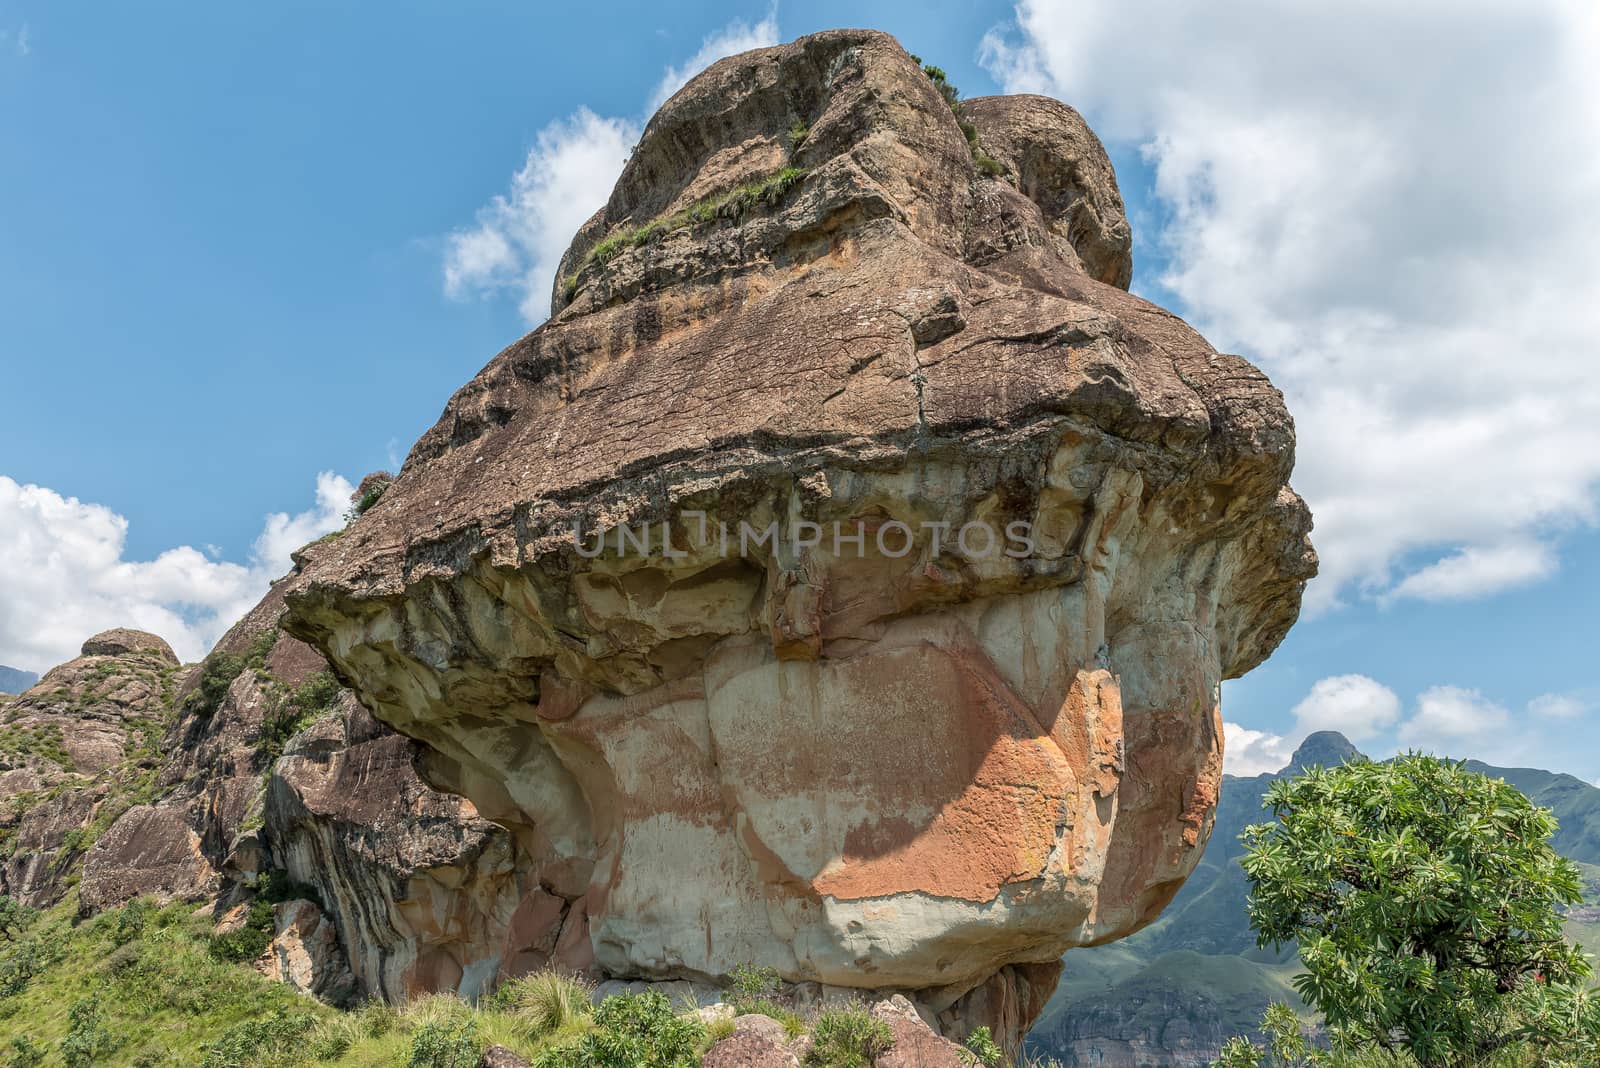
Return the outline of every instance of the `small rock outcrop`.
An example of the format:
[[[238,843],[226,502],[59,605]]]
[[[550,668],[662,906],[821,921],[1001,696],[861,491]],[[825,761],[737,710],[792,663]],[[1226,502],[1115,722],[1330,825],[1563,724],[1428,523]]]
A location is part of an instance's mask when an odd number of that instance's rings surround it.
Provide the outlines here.
[[[600,977],[716,982],[740,962],[775,968],[789,982],[906,993],[952,1037],[986,1024],[1012,1050],[1055,983],[1062,951],[1123,936],[1153,919],[1191,871],[1209,835],[1222,767],[1218,685],[1263,661],[1292,624],[1314,565],[1307,509],[1289,487],[1294,431],[1278,391],[1245,360],[1216,352],[1182,321],[1128,293],[1131,239],[1110,162],[1075,111],[1045,97],[986,97],[957,115],[920,67],[886,34],[837,30],[720,61],[689,83],[653,117],[606,206],[583,226],[563,260],[551,321],[507,349],[455,395],[391,484],[344,534],[308,547],[286,593],[286,629],[320,651],[376,718],[422,744],[422,774],[510,833],[505,900],[517,899],[527,961],[588,955]]]

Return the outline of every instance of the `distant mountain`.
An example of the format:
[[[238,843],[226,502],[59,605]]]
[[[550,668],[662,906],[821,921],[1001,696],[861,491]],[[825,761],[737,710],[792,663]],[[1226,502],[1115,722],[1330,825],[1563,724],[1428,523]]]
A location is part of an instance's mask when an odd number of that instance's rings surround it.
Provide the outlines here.
[[[1199,866],[1155,923],[1119,943],[1067,953],[1062,983],[1026,1041],[1030,1053],[1058,1058],[1066,1068],[1195,1068],[1210,1064],[1226,1037],[1251,1032],[1266,1005],[1277,999],[1300,1005],[1289,982],[1300,969],[1295,953],[1258,950],[1246,909],[1248,882],[1239,864],[1244,849],[1238,839],[1245,827],[1266,818],[1260,801],[1273,781],[1316,765],[1331,767],[1362,755],[1345,737],[1333,731],[1310,734],[1282,772],[1246,778],[1224,776],[1214,832]],[[1553,844],[1585,870],[1590,904],[1569,914],[1567,936],[1589,947],[1600,942],[1600,877],[1600,790],[1572,776],[1534,769],[1500,768],[1469,760],[1470,769],[1505,780],[1554,813],[1561,825]]]
[[[38,681],[39,676],[35,673],[0,665],[0,693],[17,694],[25,691]]]

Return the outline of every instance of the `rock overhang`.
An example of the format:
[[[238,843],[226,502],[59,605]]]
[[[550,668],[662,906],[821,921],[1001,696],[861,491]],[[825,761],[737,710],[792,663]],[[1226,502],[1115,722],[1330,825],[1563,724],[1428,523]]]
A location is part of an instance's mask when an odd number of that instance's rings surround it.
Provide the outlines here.
[[[619,975],[716,977],[742,961],[776,965],[788,978],[942,992],[944,1005],[1072,946],[1123,935],[1155,916],[1203,849],[1222,763],[1216,685],[1263,660],[1291,625],[1314,564],[1306,508],[1288,487],[1294,431],[1280,394],[1245,360],[1217,353],[1177,318],[1127,293],[1131,239],[1106,153],[1074,110],[1043,97],[981,98],[959,118],[893,38],[869,31],[834,31],[721,61],[686,85],[652,120],[606,207],[582,228],[563,262],[552,320],[503,352],[453,398],[386,494],[344,534],[304,551],[285,626],[321,649],[377,716],[432,747],[431,774],[511,829],[577,902],[600,970]],[[793,545],[730,555],[708,529],[798,521],[874,535],[893,522],[920,532],[905,555]],[[1037,536],[1031,554],[977,558],[935,545],[924,524],[1019,523]],[[666,529],[653,551],[586,553],[582,534]],[[729,198],[788,169],[804,172],[780,192],[725,211]],[[961,121],[1004,174],[980,174]]]

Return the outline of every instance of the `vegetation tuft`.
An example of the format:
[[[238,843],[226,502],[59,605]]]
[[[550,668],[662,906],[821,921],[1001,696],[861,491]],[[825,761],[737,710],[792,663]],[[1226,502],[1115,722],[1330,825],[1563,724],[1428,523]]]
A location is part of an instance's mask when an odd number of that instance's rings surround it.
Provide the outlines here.
[[[1006,168],[981,147],[976,126],[965,117],[959,90],[949,82],[946,72],[936,65],[923,63],[920,57],[913,55],[912,59],[917,62],[956,117],[957,122],[968,144],[973,163],[978,173],[986,177],[1001,178],[1007,176]]]

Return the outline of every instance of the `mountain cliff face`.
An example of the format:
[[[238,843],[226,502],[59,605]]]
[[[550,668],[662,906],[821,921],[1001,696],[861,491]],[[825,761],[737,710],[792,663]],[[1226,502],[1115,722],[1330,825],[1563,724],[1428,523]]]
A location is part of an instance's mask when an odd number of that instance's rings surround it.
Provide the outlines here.
[[[1198,860],[1210,832],[1222,762],[1216,688],[1267,657],[1294,619],[1314,563],[1306,508],[1288,487],[1294,433],[1278,392],[1246,361],[1217,353],[1178,319],[1127,293],[1130,236],[1108,160],[1076,111],[1040,97],[969,101],[960,118],[917,64],[883,33],[837,30],[721,61],[688,84],[653,117],[606,206],[581,229],[563,261],[552,320],[499,355],[454,397],[382,498],[341,536],[307,548],[286,593],[288,631],[318,649],[375,718],[422,744],[422,774],[510,833],[520,922],[497,967],[545,956],[625,979],[716,981],[742,962],[775,968],[787,981],[909,993],[952,1034],[985,1023],[1012,1045],[1049,995],[1063,950],[1129,935],[1159,914]]]

